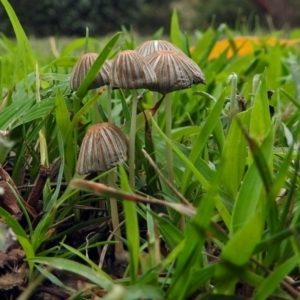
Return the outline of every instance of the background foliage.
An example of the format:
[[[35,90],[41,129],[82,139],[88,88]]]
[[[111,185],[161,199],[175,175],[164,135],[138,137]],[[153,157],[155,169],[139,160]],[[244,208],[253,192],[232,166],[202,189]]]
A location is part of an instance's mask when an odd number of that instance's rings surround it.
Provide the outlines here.
[[[168,0],[164,1],[152,0],[119,1],[115,0],[80,0],[76,1],[68,0],[63,1],[55,0],[32,1],[28,0],[10,0],[11,4],[15,9],[24,29],[29,35],[42,36],[56,35],[65,36],[83,36],[87,26],[92,36],[97,36],[116,31],[120,29],[122,25],[126,27],[132,26],[139,34],[150,34],[162,26],[167,34],[170,28],[169,23],[171,12],[175,7],[178,11],[181,19],[181,26],[183,30],[192,30],[202,28],[206,28],[212,24],[216,26],[225,22],[231,27],[236,28],[243,24],[249,29],[254,28],[259,22],[261,26],[271,26],[266,21],[264,14],[270,14],[274,24],[280,28],[289,21],[292,26],[299,25],[299,1],[289,0],[287,4],[282,0],[277,1],[278,10],[274,9],[275,5],[264,5],[264,0],[227,0],[225,6],[223,1],[217,0],[206,1],[190,0]],[[7,35],[14,35],[5,11],[0,9],[0,31]],[[288,14],[282,11],[278,2],[290,9]]]

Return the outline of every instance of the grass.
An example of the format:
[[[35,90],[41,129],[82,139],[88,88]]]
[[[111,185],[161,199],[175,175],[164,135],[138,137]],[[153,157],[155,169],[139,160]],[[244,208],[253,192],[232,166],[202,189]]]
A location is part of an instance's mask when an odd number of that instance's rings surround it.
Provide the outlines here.
[[[98,51],[100,56],[76,93],[70,91],[68,83],[72,67],[86,46],[86,38],[77,39],[58,49],[58,57],[39,53],[24,32],[8,2],[3,0],[2,4],[8,13],[16,34],[16,42],[2,35],[0,41],[1,52],[0,87],[2,94],[0,105],[0,130],[9,134],[7,138],[0,137],[1,169],[2,189],[11,191],[8,206],[1,197],[0,217],[15,233],[24,257],[16,263],[14,271],[0,264],[2,283],[25,263],[26,268],[21,272],[22,284],[15,281],[9,282],[11,288],[4,290],[1,286],[0,293],[3,299],[28,299],[39,293],[43,287],[57,288],[63,299],[90,299],[97,297],[108,299],[215,299],[220,295],[232,299],[296,299],[300,297],[298,280],[300,259],[299,232],[299,136],[300,102],[299,71],[300,59],[299,46],[279,42],[280,31],[260,38],[263,43],[247,42],[248,51],[241,53],[235,42],[235,35],[225,24],[216,29],[210,28],[196,36],[181,33],[178,15],[174,12],[171,22],[170,40],[198,63],[206,77],[207,84],[172,93],[172,139],[167,138],[164,134],[165,121],[164,104],[159,108],[157,123],[150,116],[153,94],[147,91],[139,104],[135,163],[138,177],[135,190],[131,190],[126,169],[117,167],[118,181],[112,190],[102,184],[110,172],[85,178],[74,173],[78,150],[87,127],[95,122],[94,104],[99,108],[99,116],[102,121],[106,121],[107,95],[103,89],[87,92],[87,87],[106,59],[111,57],[121,49],[133,48],[138,45],[135,36],[125,30],[109,38],[98,40],[89,38],[87,46],[89,51]],[[113,247],[109,207],[106,214],[100,214],[99,201],[106,201],[110,196],[117,197],[123,223],[124,242],[131,258],[125,272],[116,275],[117,267],[101,266],[105,251]],[[129,91],[114,90],[112,94],[112,119],[128,136],[130,125],[131,95]],[[172,189],[166,181],[165,150],[166,142],[172,148],[175,185]],[[219,39],[226,39],[232,50],[230,55],[224,50],[217,56],[212,58],[211,53],[224,48],[224,42],[219,44]],[[26,203],[33,188],[39,192],[35,207]],[[40,175],[40,165],[51,169],[51,177],[43,179]],[[183,233],[179,228],[181,216],[185,218],[186,225]],[[9,206],[16,201],[20,218]],[[300,36],[298,29],[290,34],[294,39]],[[104,261],[107,265],[111,256],[109,250]],[[151,126],[156,128],[157,135],[151,136]],[[268,90],[274,90],[274,96],[268,97]],[[148,152],[155,164],[143,153]],[[277,40],[272,44],[267,42],[269,38]],[[6,233],[3,229],[0,233],[3,240]],[[69,285],[80,280],[81,285]],[[196,40],[196,44],[190,45],[189,40]]]

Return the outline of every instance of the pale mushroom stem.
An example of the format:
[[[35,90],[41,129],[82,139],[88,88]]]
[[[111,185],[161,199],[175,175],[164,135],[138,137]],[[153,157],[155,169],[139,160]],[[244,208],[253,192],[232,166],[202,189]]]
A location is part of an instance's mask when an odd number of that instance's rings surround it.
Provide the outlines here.
[[[114,238],[117,243],[115,245],[115,252],[114,250],[115,258],[116,260],[123,261],[127,259],[128,255],[128,254],[124,249],[123,243],[121,239],[119,237],[121,236],[121,232],[118,212],[117,199],[110,197],[109,202],[110,200],[110,208],[112,223],[113,230],[115,234]],[[111,86],[107,84],[107,114],[108,122],[112,123],[112,111],[111,90]],[[114,187],[114,185],[117,180],[117,175],[115,170],[113,170],[110,175],[108,179],[108,185],[112,187]]]
[[[111,86],[109,85],[107,85],[107,114],[108,122],[112,123],[112,107],[111,90]]]
[[[114,250],[115,258],[116,260],[123,261],[127,260],[128,256],[128,254],[124,249],[123,243],[119,237],[121,236],[121,232],[119,224],[120,224],[119,219],[118,213],[117,200],[116,199],[111,197],[110,200],[110,207],[112,223],[113,230],[115,234],[114,238],[117,243],[115,245],[115,252]],[[114,187],[114,183],[115,183],[117,178],[116,173],[115,171],[112,171],[108,181],[109,186]]]
[[[171,104],[171,99],[170,94],[167,94],[165,98],[166,121],[166,125],[165,132],[167,137],[171,140],[172,121]],[[171,184],[174,185],[174,176],[173,167],[172,150],[171,146],[167,143],[166,144],[166,159],[167,157],[166,163],[166,167],[168,175],[168,178]]]
[[[155,107],[156,103],[157,105],[158,99],[158,92],[153,92],[153,103],[152,107]],[[157,133],[156,127],[154,126],[152,126],[152,136],[155,136]],[[154,120],[157,124],[158,119],[158,115],[156,114],[154,114],[153,117]]]
[[[132,90],[132,106],[131,123],[129,141],[129,181],[131,188],[135,189],[135,147],[136,127],[136,122],[137,102],[137,92],[136,90]]]

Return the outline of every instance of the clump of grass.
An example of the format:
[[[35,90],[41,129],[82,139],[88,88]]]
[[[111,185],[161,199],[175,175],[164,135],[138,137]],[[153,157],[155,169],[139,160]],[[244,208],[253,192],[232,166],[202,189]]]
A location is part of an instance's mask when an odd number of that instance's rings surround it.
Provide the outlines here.
[[[253,50],[245,54],[236,50],[229,54],[226,48],[212,59],[211,54],[218,50],[220,39],[227,39],[232,50],[237,46],[232,32],[224,25],[204,31],[191,50],[188,37],[181,32],[177,14],[172,16],[170,40],[200,65],[207,82],[206,86],[174,92],[172,111],[173,119],[171,137],[166,137],[162,129],[165,125],[165,114],[159,114],[157,122],[151,119],[152,92],[145,93],[136,120],[136,168],[139,176],[133,192],[130,187],[126,168],[117,169],[118,180],[113,188],[97,182],[109,174],[90,175],[86,178],[75,174],[75,165],[79,147],[87,127],[94,122],[94,108],[98,107],[100,118],[105,121],[108,95],[103,90],[87,91],[88,87],[105,61],[117,51],[118,33],[108,40],[99,42],[103,47],[98,58],[76,93],[71,93],[68,80],[79,52],[86,44],[84,39],[78,39],[67,45],[49,65],[49,58],[36,60],[36,55],[9,3],[3,0],[2,4],[8,13],[18,39],[12,48],[12,42],[3,37],[1,45],[5,45],[1,61],[0,145],[2,167],[10,177],[5,186],[11,186],[11,199],[0,194],[0,218],[12,229],[19,243],[18,255],[14,271],[1,265],[0,296],[27,299],[42,288],[45,280],[67,298],[78,299],[97,297],[132,299],[189,299],[215,295],[260,299],[299,299],[297,278],[299,274],[299,123],[300,113],[298,75],[300,61],[296,47],[265,43],[263,48],[256,44]],[[128,269],[116,274],[116,266],[109,268],[109,248],[114,247],[110,227],[110,211],[103,211],[98,205],[99,195],[102,202],[108,197],[117,198],[124,211],[121,215],[125,225],[123,241],[130,254]],[[119,90],[111,93],[111,119],[128,135],[130,127],[130,92]],[[164,170],[166,143],[173,153],[174,183],[171,188]],[[13,281],[9,289],[3,290],[2,284],[17,269],[22,279],[22,289],[18,281]],[[51,177],[38,181],[41,162],[50,162]],[[32,190],[38,186],[41,192],[35,208],[26,203]],[[20,221],[8,211],[7,199],[19,206],[22,215]],[[70,280],[77,281],[68,274],[80,275],[82,285],[79,289],[70,284]],[[185,232],[178,230],[178,222],[182,215],[186,220]],[[89,51],[94,52],[94,44],[88,43]],[[5,253],[0,253],[2,259],[8,259]],[[0,237],[6,237],[3,229]],[[157,129],[151,132],[150,125]],[[125,36],[125,40],[134,38]]]

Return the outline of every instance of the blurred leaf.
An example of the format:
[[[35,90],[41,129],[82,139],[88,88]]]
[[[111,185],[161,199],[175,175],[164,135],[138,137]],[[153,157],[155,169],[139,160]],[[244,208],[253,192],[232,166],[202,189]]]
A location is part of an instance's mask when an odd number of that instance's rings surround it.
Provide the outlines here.
[[[4,130],[12,128],[15,122],[17,121],[17,125],[18,124],[22,123],[22,118],[33,104],[36,100],[32,97],[29,99],[22,99],[25,101],[19,101],[15,102],[9,106],[0,111],[0,129]]]
[[[0,216],[7,225],[12,229],[15,234],[25,253],[27,259],[34,258],[35,254],[34,250],[30,242],[26,233],[20,224],[5,210],[1,207],[0,208]],[[29,276],[31,277],[32,275],[34,264],[31,262],[29,262],[30,273]]]
[[[243,273],[243,267],[245,267],[249,260],[255,247],[260,240],[262,235],[261,212],[257,212],[254,216],[235,233],[228,242],[223,249],[220,257],[221,261],[216,267],[215,277],[216,279],[216,283],[215,287],[216,291],[222,294],[228,294],[233,292],[234,288],[239,276],[239,273]]]
[[[171,23],[170,34],[170,38],[171,42],[175,45],[180,49],[182,49],[181,37],[180,32],[181,34],[179,23],[177,11],[174,9],[172,14]]]
[[[86,38],[79,38],[72,41],[65,46],[61,52],[60,56],[70,56],[74,51],[79,49],[83,50],[85,46],[86,42]],[[94,44],[97,47],[99,47],[99,41],[90,37],[88,39],[89,46],[90,44]]]
[[[21,60],[19,63],[22,61],[22,65],[24,72],[23,77],[24,75],[25,82],[27,79],[26,75],[31,71],[33,71],[35,67],[35,63],[36,59],[31,48],[31,46],[25,33],[12,7],[8,1],[6,0],[1,0],[2,3],[8,15],[12,25],[17,39],[18,45],[18,52],[20,54],[16,58]]]
[[[280,282],[284,280],[284,279],[292,270],[294,268],[299,264],[299,256],[297,255],[292,257],[276,268],[260,285],[254,295],[253,299],[256,300],[262,300],[266,299],[273,294],[273,293],[277,288],[279,286]]]
[[[54,257],[37,257],[28,260],[33,263],[45,264],[57,269],[66,271],[71,272],[79,276],[81,276],[103,288],[106,290],[110,290],[113,286],[113,282],[112,281],[107,274],[104,275],[84,265],[77,262],[62,258]]]
[[[0,164],[2,164],[6,161],[7,155],[11,150],[14,144],[14,142],[7,139],[3,137],[2,136],[0,132]]]

